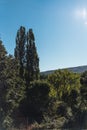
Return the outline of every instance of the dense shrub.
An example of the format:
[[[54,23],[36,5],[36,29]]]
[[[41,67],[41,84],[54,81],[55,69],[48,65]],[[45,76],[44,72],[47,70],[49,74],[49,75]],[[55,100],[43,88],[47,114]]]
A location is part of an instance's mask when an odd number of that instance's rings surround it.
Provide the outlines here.
[[[28,116],[34,119],[34,120],[39,117],[39,121],[41,116],[42,117],[44,112],[47,110],[49,99],[50,86],[46,81],[42,81],[38,80],[36,81],[35,81],[31,83],[31,87],[28,88],[30,89],[28,89],[26,98],[22,101],[21,105],[21,109],[22,113],[26,116]]]

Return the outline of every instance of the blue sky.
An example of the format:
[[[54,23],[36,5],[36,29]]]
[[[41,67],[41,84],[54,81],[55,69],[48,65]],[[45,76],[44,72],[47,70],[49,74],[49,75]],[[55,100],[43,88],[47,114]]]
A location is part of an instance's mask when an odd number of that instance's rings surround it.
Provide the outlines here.
[[[87,0],[0,0],[0,37],[2,40],[8,52],[8,53],[12,54],[14,53],[15,43],[15,39],[17,31],[20,27],[21,25],[26,27],[26,31],[30,28],[32,28],[35,35],[37,49],[40,60],[40,70],[42,71],[56,69],[68,67],[78,66],[83,65],[87,65],[87,59],[86,61],[87,55]]]

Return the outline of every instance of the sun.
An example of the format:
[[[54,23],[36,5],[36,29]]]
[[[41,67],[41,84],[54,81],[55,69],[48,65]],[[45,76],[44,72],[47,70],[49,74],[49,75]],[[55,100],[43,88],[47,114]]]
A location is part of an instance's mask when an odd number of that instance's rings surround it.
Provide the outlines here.
[[[86,19],[87,15],[87,11],[86,8],[82,8],[84,9],[77,9],[76,12],[76,16],[79,18]]]
[[[82,10],[82,17],[85,19],[87,15],[87,12],[85,8]]]
[[[83,7],[85,8],[77,8],[75,11],[75,18],[82,22],[83,23],[87,26],[87,8]]]

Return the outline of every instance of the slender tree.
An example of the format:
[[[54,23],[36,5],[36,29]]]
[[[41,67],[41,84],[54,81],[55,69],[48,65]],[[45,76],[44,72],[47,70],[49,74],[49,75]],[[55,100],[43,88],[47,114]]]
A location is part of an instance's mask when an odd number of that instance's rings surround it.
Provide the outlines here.
[[[30,81],[31,81],[35,80],[39,78],[39,60],[36,47],[35,44],[35,40],[34,36],[33,31],[34,30],[30,29],[29,30],[27,33],[27,38],[26,53],[26,80],[29,85]]]
[[[21,26],[19,30],[17,31],[16,42],[16,46],[14,54],[16,59],[18,59],[20,67],[20,74],[23,78],[24,74],[24,70],[25,58],[25,50],[26,36],[26,32],[25,27]]]
[[[24,77],[26,80],[26,84],[29,85],[31,81],[36,80],[39,78],[39,60],[36,47],[35,44],[35,39],[34,34],[32,29],[29,29],[29,30],[26,35],[25,27],[21,26],[17,33],[16,39],[16,43],[15,54],[14,52],[15,58],[19,61],[20,71],[20,76]]]

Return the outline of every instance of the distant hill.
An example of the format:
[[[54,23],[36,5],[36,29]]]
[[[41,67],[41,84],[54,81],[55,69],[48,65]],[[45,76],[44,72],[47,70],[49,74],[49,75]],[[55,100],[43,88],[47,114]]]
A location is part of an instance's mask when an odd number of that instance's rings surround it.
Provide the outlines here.
[[[87,71],[87,65],[83,66],[80,66],[67,68],[63,68],[63,69],[67,69],[73,72],[77,73],[81,73],[85,71]],[[52,73],[56,70],[50,70],[48,71],[44,71],[40,73],[43,74],[47,75]]]

